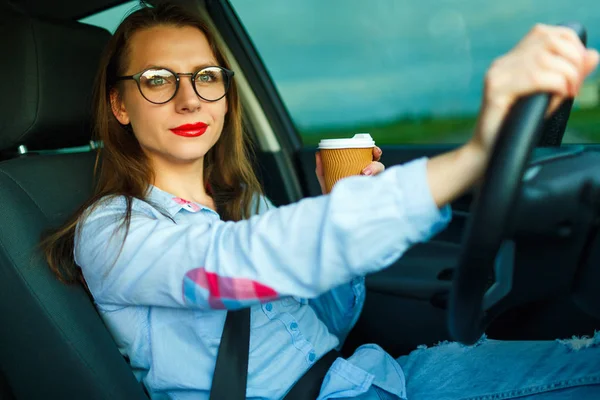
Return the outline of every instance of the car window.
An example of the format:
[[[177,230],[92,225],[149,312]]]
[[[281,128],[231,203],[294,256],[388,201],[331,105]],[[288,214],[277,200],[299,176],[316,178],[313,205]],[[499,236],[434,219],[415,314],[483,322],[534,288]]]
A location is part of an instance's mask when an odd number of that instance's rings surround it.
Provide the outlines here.
[[[600,3],[596,0],[577,0],[577,8],[570,2],[554,0],[509,0],[492,2],[476,0],[447,1],[431,0],[377,0],[369,2],[362,0],[253,0],[230,0],[267,67],[305,145],[315,145],[322,137],[342,137],[357,132],[371,132],[378,144],[432,143],[463,143],[471,134],[480,102],[484,73],[494,58],[509,50],[537,22],[553,24],[568,21],[581,21],[588,29],[588,45],[600,47]],[[600,142],[600,74],[596,73],[586,84],[578,97],[563,142],[578,143]]]
[[[128,2],[80,19],[79,22],[102,27],[113,33],[126,15],[130,13],[133,9],[139,8],[139,0],[134,0]]]

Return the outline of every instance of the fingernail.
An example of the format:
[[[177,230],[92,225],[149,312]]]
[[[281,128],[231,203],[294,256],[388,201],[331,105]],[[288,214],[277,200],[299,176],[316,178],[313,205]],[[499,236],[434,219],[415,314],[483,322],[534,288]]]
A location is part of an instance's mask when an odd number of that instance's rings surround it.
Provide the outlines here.
[[[372,171],[369,169],[367,168],[362,171],[363,175],[369,176],[372,175]]]

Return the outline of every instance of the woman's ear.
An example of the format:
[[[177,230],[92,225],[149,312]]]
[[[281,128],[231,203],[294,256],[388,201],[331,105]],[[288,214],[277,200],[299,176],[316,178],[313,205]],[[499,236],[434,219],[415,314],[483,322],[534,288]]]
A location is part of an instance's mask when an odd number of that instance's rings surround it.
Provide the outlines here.
[[[123,125],[129,125],[130,121],[129,117],[123,102],[116,88],[110,89],[110,98],[111,108],[114,115],[117,120]]]

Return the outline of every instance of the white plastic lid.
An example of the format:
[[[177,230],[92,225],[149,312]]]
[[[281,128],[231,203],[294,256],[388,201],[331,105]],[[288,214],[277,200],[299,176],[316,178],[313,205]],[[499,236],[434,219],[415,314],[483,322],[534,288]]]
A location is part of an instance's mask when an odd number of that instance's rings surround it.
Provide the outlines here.
[[[370,135],[371,134],[365,133],[354,134],[353,138],[339,139],[322,139],[319,143],[319,149],[330,149],[353,148],[371,148],[375,146],[375,142]]]

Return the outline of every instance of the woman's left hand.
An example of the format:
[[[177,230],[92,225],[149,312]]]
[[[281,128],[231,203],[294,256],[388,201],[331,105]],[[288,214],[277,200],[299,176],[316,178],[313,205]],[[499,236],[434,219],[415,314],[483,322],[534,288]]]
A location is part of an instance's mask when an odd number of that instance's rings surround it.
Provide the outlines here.
[[[367,176],[376,175],[384,171],[385,167],[380,161],[382,155],[382,151],[379,147],[375,146],[373,149],[373,160],[368,166],[364,168],[361,174]],[[325,193],[325,189],[323,169],[322,165],[320,152],[317,151],[316,156],[316,169],[315,171],[323,194]]]

